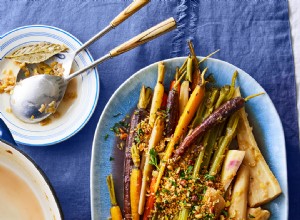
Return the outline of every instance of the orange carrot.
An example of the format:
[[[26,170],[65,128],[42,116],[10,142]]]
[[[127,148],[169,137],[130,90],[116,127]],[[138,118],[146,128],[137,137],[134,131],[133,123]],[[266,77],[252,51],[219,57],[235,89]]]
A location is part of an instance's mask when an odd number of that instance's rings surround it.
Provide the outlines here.
[[[143,219],[144,220],[148,220],[149,216],[150,218],[151,212],[153,210],[155,202],[155,187],[156,179],[158,179],[154,176],[153,176],[151,181],[150,188],[150,195],[147,200],[144,212]]]
[[[166,109],[167,101],[168,97],[166,93],[164,91],[163,98],[160,109],[166,110],[164,109]]]

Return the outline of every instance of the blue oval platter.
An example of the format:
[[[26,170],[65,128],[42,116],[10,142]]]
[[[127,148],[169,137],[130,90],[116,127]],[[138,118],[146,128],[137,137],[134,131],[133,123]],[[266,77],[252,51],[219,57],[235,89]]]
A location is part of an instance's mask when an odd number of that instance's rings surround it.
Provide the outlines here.
[[[124,151],[119,150],[116,146],[114,134],[110,130],[114,125],[132,111],[136,107],[139,96],[140,89],[143,84],[154,88],[157,77],[157,62],[140,70],[123,83],[112,96],[106,106],[99,120],[97,128],[95,133],[93,145],[91,167],[91,210],[93,219],[107,219],[110,215],[110,206],[109,195],[106,184],[106,176],[112,173],[114,177],[116,192],[118,202],[122,207],[123,199],[123,169]],[[264,207],[271,211],[271,219],[277,219],[284,220],[288,219],[288,202],[287,179],[285,140],[282,125],[278,114],[269,96],[266,94],[249,101],[246,105],[246,110],[249,116],[249,120],[254,132],[256,140],[268,164],[279,182],[282,189],[282,194],[277,198]],[[208,67],[208,72],[212,73],[218,85],[230,84],[232,75],[235,70],[238,70],[237,86],[241,86],[242,97],[261,92],[265,92],[255,79],[242,70],[226,62],[215,59],[208,59],[203,63],[201,68]],[[165,83],[165,87],[168,88],[170,82],[174,75],[174,72],[177,66],[181,66],[186,58],[184,56],[163,61],[166,67]],[[118,117],[114,117],[117,113],[121,113]],[[110,157],[114,157],[114,160],[110,161]],[[104,137],[109,134],[108,138]]]

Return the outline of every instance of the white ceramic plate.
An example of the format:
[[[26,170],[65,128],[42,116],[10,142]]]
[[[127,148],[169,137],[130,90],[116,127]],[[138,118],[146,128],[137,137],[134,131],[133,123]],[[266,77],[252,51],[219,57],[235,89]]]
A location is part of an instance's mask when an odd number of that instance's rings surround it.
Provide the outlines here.
[[[76,77],[77,83],[77,97],[72,103],[67,106],[67,110],[57,119],[53,120],[47,126],[42,126],[39,124],[27,124],[17,119],[13,114],[8,112],[9,104],[9,94],[0,94],[0,116],[9,128],[16,142],[22,144],[34,146],[39,146],[52,145],[68,139],[79,131],[87,122],[93,113],[97,103],[100,87],[98,74],[95,68],[80,76]],[[2,58],[18,48],[28,44],[43,41],[45,41],[53,43],[64,44],[68,47],[70,51],[75,51],[82,43],[72,35],[65,31],[54,27],[41,25],[34,25],[21,27],[4,34],[0,39],[1,50],[0,53],[0,72],[9,65],[9,60]],[[73,70],[80,69],[93,62],[93,58],[88,51],[83,51],[76,57],[72,67]]]
[[[112,96],[103,111],[98,123],[94,138],[92,153],[91,170],[91,203],[92,219],[106,219],[109,215],[110,201],[105,178],[108,174],[112,173],[115,180],[115,185],[117,200],[120,206],[123,207],[123,174],[124,152],[117,149],[114,135],[110,132],[110,128],[117,122],[121,120],[126,114],[130,114],[136,106],[142,84],[154,88],[157,76],[157,62],[137,72],[124,82]],[[287,180],[285,141],[282,125],[278,114],[269,96],[265,94],[246,103],[246,109],[249,116],[250,123],[253,127],[254,134],[259,147],[267,162],[279,182],[282,189],[282,194],[277,198],[263,207],[271,211],[271,219],[288,220],[288,203]],[[233,72],[237,69],[238,75],[236,84],[241,87],[241,92],[243,97],[260,92],[265,92],[255,79],[242,70],[226,62],[215,59],[209,59],[203,63],[202,68],[209,67],[208,72],[213,74],[218,85],[230,84]],[[163,61],[166,67],[165,81],[164,84],[167,89],[174,75],[174,72],[177,66],[181,66],[186,58],[175,58]],[[121,113],[120,117],[114,117],[115,113]],[[110,134],[108,138],[104,138],[106,134]],[[115,158],[112,162],[109,157]]]

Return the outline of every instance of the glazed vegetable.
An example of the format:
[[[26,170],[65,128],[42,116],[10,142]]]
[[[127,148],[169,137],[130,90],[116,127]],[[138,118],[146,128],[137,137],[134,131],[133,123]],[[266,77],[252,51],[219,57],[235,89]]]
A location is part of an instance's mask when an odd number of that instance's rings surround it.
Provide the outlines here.
[[[131,219],[131,215],[130,194],[130,175],[133,164],[131,153],[131,148],[134,142],[134,139],[136,135],[136,133],[135,129],[137,126],[147,115],[148,114],[146,110],[148,104],[150,100],[152,95],[152,91],[150,88],[146,88],[142,86],[139,99],[137,111],[136,109],[132,115],[130,123],[129,135],[127,137],[125,150],[124,171],[124,211],[125,219]]]
[[[166,128],[166,137],[170,137],[174,132],[179,118],[179,102],[178,91],[174,88],[169,91],[169,93],[167,102],[166,115],[167,113]]]
[[[163,98],[160,109],[162,110],[166,110],[168,96],[166,92],[164,92],[163,97]]]
[[[201,83],[201,73],[199,67],[198,60],[194,50],[194,47],[191,41],[188,41],[188,45],[190,50],[192,62],[192,75],[191,86],[191,90],[193,91],[197,85]]]
[[[161,106],[163,99],[164,91],[163,80],[164,82],[165,67],[163,63],[161,61],[158,65],[158,74],[156,86],[155,85],[154,92],[151,106],[150,113],[149,124],[153,127],[157,115],[156,113],[157,111]]]
[[[170,158],[174,150],[175,144],[177,144],[182,135],[183,134],[187,131],[189,123],[190,123],[200,104],[203,100],[205,92],[205,84],[204,75],[207,70],[208,69],[205,69],[202,74],[202,84],[197,86],[194,90],[180,118],[175,130],[174,134],[169,142],[163,158],[160,163],[160,167],[155,188],[155,192],[156,192],[159,186],[160,182],[165,170],[166,164]]]
[[[192,82],[193,68],[193,61],[191,57],[188,57],[187,63],[187,67],[186,80],[190,82]]]
[[[230,206],[228,211],[229,219],[246,219],[247,217],[247,202],[249,183],[249,168],[242,164],[238,172],[236,180],[234,185],[231,202]]]
[[[240,149],[245,151],[245,157],[243,163],[251,167],[250,172],[250,177],[251,179],[249,188],[249,192],[248,205],[251,207],[256,207],[260,205],[264,204],[275,198],[282,192],[279,183],[270,169],[259,149],[256,142],[251,128],[244,108],[239,111],[240,119],[237,135],[238,144]]]
[[[179,115],[181,116],[189,99],[189,83],[188,81],[184,81],[181,85],[179,99]]]
[[[268,210],[264,210],[260,208],[262,207],[258,207],[256,208],[248,208],[247,213],[247,220],[268,220],[270,216],[270,212]]]
[[[245,151],[233,150],[229,150],[226,155],[226,157],[224,161],[221,176],[221,182],[223,186],[225,191],[226,191],[236,174],[240,166],[241,165],[245,155]]]
[[[133,144],[131,148],[131,155],[134,165],[131,172],[130,179],[130,198],[131,212],[131,216],[133,220],[139,220],[139,215],[138,210],[140,194],[142,178],[142,172],[139,167],[140,165],[140,153],[138,148],[136,144]]]
[[[146,154],[145,166],[144,167],[142,181],[141,193],[139,203],[139,214],[142,215],[144,211],[145,200],[146,194],[146,189],[147,191],[149,185],[150,175],[152,171],[152,166],[150,163],[150,157],[151,149],[152,151],[157,144],[158,144],[161,139],[163,135],[164,127],[164,119],[160,116],[159,115],[156,119],[154,126],[152,130],[151,135],[149,140],[148,151]]]
[[[170,91],[173,89],[175,89],[178,93],[180,90],[180,83],[176,83],[179,81],[179,69],[177,66],[176,71],[175,78],[170,84],[169,92]]]
[[[137,107],[138,109],[145,110],[150,102],[152,97],[152,89],[148,87],[147,88],[143,85],[141,89],[140,94],[139,101]]]
[[[205,194],[203,198],[203,203],[207,203],[209,207],[212,207],[213,205],[214,209],[212,211],[214,215],[215,219],[219,219],[218,218],[221,212],[225,207],[225,201],[223,197],[222,196],[220,191],[215,189],[211,187],[208,187]]]
[[[132,169],[132,172],[130,178],[130,194],[131,212],[132,220],[139,220],[140,216],[138,212],[138,208],[139,202],[140,193],[142,177],[141,170],[135,167],[135,168]]]
[[[110,195],[111,205],[112,206],[110,210],[112,220],[122,220],[122,215],[120,207],[117,204],[116,198],[115,194],[114,185],[112,174],[110,174],[106,179],[109,192]]]
[[[179,216],[178,220],[187,220],[188,218],[189,212],[190,210],[186,208],[183,208],[180,213]]]
[[[153,174],[152,176],[153,176],[151,181],[150,188],[150,193],[146,203],[145,209],[143,217],[143,220],[148,220],[148,219],[151,215],[151,211],[153,210],[155,201],[155,188],[156,178]]]
[[[239,120],[239,117],[237,113],[235,113],[231,116],[230,116],[226,129],[226,133],[221,142],[220,145],[215,153],[214,158],[213,156],[212,164],[210,168],[209,173],[211,175],[216,175],[220,169],[221,167],[221,165],[225,156],[225,152],[227,151],[230,144],[233,139],[236,135],[236,132]]]

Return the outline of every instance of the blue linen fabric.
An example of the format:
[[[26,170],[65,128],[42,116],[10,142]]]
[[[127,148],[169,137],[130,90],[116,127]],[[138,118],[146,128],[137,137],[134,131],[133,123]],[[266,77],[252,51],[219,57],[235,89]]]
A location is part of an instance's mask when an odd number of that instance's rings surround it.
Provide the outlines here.
[[[18,146],[32,157],[48,176],[56,192],[66,219],[90,219],[90,170],[91,150],[94,132],[101,113],[109,98],[122,82],[139,69],[157,61],[172,57],[188,55],[188,48],[186,42],[189,38],[193,40],[197,54],[204,56],[217,49],[222,49],[215,57],[229,62],[243,69],[257,80],[268,93],[273,101],[282,121],[285,133],[288,165],[288,173],[290,205],[289,214],[291,219],[297,219],[299,215],[300,195],[298,188],[300,179],[299,143],[296,104],[295,80],[288,14],[288,5],[286,0],[201,0],[153,0],[148,5],[93,45],[89,49],[95,59],[114,47],[144,30],[173,15],[178,23],[178,29],[134,50],[101,64],[98,68],[100,76],[100,96],[96,110],[89,122],[80,132],[68,140],[56,145],[45,147],[38,147]],[[1,0],[0,15],[0,34],[24,25],[39,24],[51,25],[66,30],[84,42],[104,27],[123,9],[132,1],[111,0]]]

